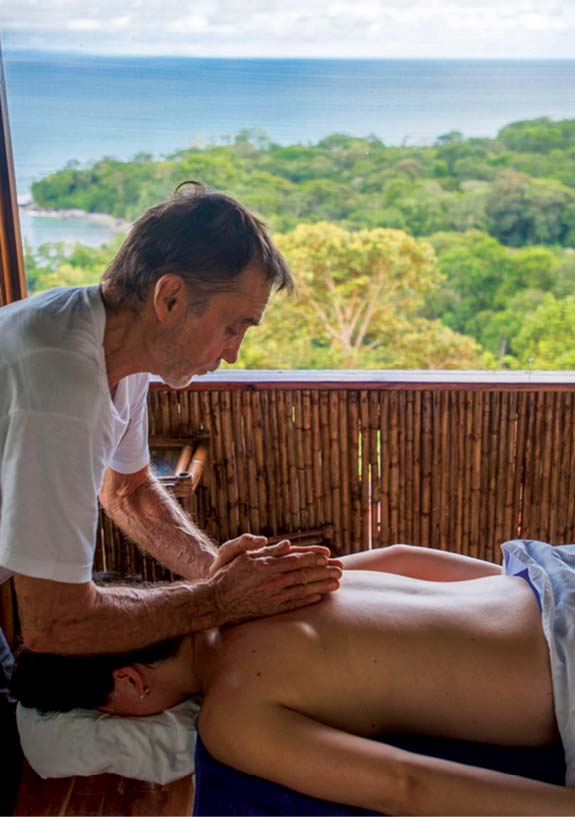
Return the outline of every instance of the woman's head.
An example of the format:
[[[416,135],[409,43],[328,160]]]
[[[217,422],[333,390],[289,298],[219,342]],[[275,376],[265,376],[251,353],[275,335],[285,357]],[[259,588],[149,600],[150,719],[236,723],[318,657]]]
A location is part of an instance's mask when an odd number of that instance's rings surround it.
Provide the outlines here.
[[[75,708],[99,709],[125,715],[149,715],[176,704],[192,693],[190,676],[186,671],[186,665],[191,664],[182,653],[182,645],[187,639],[176,637],[125,653],[82,655],[59,655],[33,652],[24,647],[17,656],[11,680],[11,694],[25,706],[37,708],[41,711],[68,711]]]

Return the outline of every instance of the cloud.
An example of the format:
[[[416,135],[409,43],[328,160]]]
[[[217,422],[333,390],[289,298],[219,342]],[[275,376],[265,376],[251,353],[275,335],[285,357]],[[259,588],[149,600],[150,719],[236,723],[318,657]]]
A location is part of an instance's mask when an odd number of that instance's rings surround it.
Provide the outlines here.
[[[93,18],[74,18],[69,20],[66,26],[67,30],[72,31],[97,31],[103,28],[103,22]]]
[[[3,0],[3,38],[8,46],[23,48],[39,42],[53,48],[74,47],[74,34],[91,32],[90,49],[107,53],[158,53],[212,55],[420,56],[575,56],[575,3],[571,0],[548,0],[544,6],[537,0],[409,0],[292,0],[178,0],[124,0],[120,11],[116,0],[92,0],[88,15],[85,0]]]

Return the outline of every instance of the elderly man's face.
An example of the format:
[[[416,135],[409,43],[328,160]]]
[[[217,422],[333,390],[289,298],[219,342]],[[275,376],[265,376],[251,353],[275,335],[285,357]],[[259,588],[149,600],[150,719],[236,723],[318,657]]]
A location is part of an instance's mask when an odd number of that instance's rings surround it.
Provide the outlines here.
[[[222,360],[232,364],[236,361],[241,344],[248,328],[261,322],[271,291],[271,286],[260,266],[256,264],[247,267],[236,281],[234,291],[227,293],[219,293],[212,296],[199,318],[189,312],[178,326],[163,335],[157,352],[160,359],[157,372],[170,387],[179,389],[189,384],[194,375],[204,374],[217,369]]]

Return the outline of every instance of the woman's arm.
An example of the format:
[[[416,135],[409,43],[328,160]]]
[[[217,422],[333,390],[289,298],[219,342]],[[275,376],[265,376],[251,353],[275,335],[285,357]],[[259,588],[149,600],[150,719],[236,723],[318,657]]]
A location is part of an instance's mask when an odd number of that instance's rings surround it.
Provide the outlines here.
[[[259,776],[311,796],[393,815],[575,815],[575,790],[412,753],[335,729],[282,706],[250,700],[246,707],[230,706],[220,699],[217,704],[218,711],[207,702],[200,717],[200,733],[207,748],[216,759],[246,773]]]
[[[367,570],[392,573],[430,581],[461,581],[501,574],[501,566],[493,563],[454,553],[434,549],[403,544],[399,544],[341,557],[344,569]]]

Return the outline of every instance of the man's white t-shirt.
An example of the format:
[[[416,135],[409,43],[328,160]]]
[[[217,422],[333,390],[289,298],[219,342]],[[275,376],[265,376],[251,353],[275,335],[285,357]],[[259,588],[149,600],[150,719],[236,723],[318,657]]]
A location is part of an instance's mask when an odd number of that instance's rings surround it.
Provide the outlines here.
[[[108,384],[103,344],[105,325],[105,311],[98,286],[83,288],[56,288],[0,309],[0,565],[23,575],[66,582],[85,582],[91,578],[98,513],[97,495],[107,466],[121,473],[133,473],[149,463],[147,409],[148,373],[130,375],[119,382],[112,401]]]

